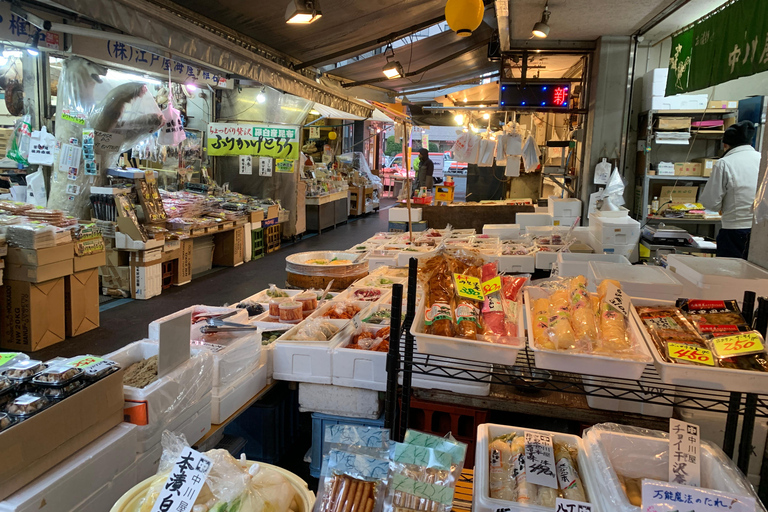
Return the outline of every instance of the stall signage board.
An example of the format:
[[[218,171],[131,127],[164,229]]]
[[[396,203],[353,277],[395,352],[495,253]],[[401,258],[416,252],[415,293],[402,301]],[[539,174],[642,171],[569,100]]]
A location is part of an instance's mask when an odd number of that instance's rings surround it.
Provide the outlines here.
[[[2,2],[0,5],[0,39],[7,41],[11,41],[25,43],[30,43],[32,39],[37,32],[37,29],[22,18],[17,16],[11,12],[11,2]],[[38,47],[42,49],[60,50],[61,37],[60,33],[41,31],[39,35]]]
[[[556,467],[554,457],[553,439],[551,435],[535,432],[525,431],[525,466],[527,481],[532,484],[539,485],[555,489],[558,487],[555,471]]]
[[[557,498],[555,512],[593,512],[592,505],[588,503],[572,500],[561,498]]]
[[[209,156],[249,155],[294,160],[299,159],[299,126],[289,125],[249,124],[223,123],[209,123],[207,130],[207,147]]]
[[[253,157],[250,155],[239,155],[239,174],[244,175],[252,175],[252,161]]]
[[[152,512],[181,511],[191,511],[213,465],[211,459],[189,447],[184,447],[178,458],[175,462],[166,481],[160,490],[157,498],[152,508]]]
[[[702,20],[690,28],[678,34],[672,39],[666,95],[672,95],[699,90],[731,80],[768,70],[768,3],[763,0],[737,0]]]
[[[644,479],[642,483],[642,512],[672,512],[676,511],[695,512],[713,512],[717,511],[738,512],[754,512],[756,505],[754,498],[740,496],[708,489],[702,489],[695,487],[664,482],[648,479]]]
[[[191,79],[196,84],[225,89],[232,89],[235,81],[227,78],[216,72],[203,69],[144,50],[119,41],[98,39],[85,36],[73,36],[72,53],[108,62],[119,64],[133,68],[140,72],[147,72],[160,74],[166,77],[170,74],[171,80],[179,82],[186,82]]]
[[[675,419],[670,417],[669,442],[669,455],[668,467],[669,481],[676,484],[681,484],[700,487],[700,467],[701,463],[700,450],[700,426]]]
[[[270,157],[259,157],[259,176],[270,177],[272,176],[273,165],[273,159]]]

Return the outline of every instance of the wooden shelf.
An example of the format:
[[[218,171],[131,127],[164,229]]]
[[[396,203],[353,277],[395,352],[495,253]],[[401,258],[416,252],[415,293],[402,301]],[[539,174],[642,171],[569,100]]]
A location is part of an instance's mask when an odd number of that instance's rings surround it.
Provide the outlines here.
[[[709,177],[698,176],[664,175],[643,175],[644,178],[649,181],[698,181],[703,182],[707,181]]]
[[[701,109],[699,110],[651,110],[643,112],[641,115],[693,115],[716,114],[726,114],[738,112],[738,109]]]

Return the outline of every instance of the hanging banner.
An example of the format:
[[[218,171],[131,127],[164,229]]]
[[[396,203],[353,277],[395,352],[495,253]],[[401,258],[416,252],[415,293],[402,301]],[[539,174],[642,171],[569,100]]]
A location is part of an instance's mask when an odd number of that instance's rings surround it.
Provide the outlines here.
[[[296,160],[299,156],[299,126],[257,124],[209,123],[207,133],[207,147],[209,156],[245,155],[262,156],[291,160]]]
[[[768,3],[763,0],[739,0],[712,14],[691,28],[675,36],[672,41],[666,96],[699,90],[731,80],[768,70]]]

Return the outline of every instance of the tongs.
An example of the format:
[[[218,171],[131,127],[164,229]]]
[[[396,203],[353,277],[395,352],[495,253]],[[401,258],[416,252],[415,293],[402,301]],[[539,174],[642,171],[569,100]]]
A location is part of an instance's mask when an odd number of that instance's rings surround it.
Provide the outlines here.
[[[251,325],[224,321],[224,319],[228,318],[237,313],[237,311],[227,313],[210,317],[206,321],[206,325],[200,328],[200,332],[204,334],[214,333],[246,331],[259,329],[258,327]]]

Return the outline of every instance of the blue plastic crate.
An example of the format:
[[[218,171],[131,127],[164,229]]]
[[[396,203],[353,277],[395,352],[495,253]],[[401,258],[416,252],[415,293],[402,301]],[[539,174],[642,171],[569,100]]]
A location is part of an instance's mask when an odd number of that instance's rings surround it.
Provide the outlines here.
[[[328,425],[335,425],[339,424],[350,425],[356,425],[368,427],[384,427],[384,415],[377,419],[364,419],[329,415],[316,412],[312,414],[312,440],[310,470],[310,475],[315,478],[319,478],[322,464],[323,443],[325,428]]]

